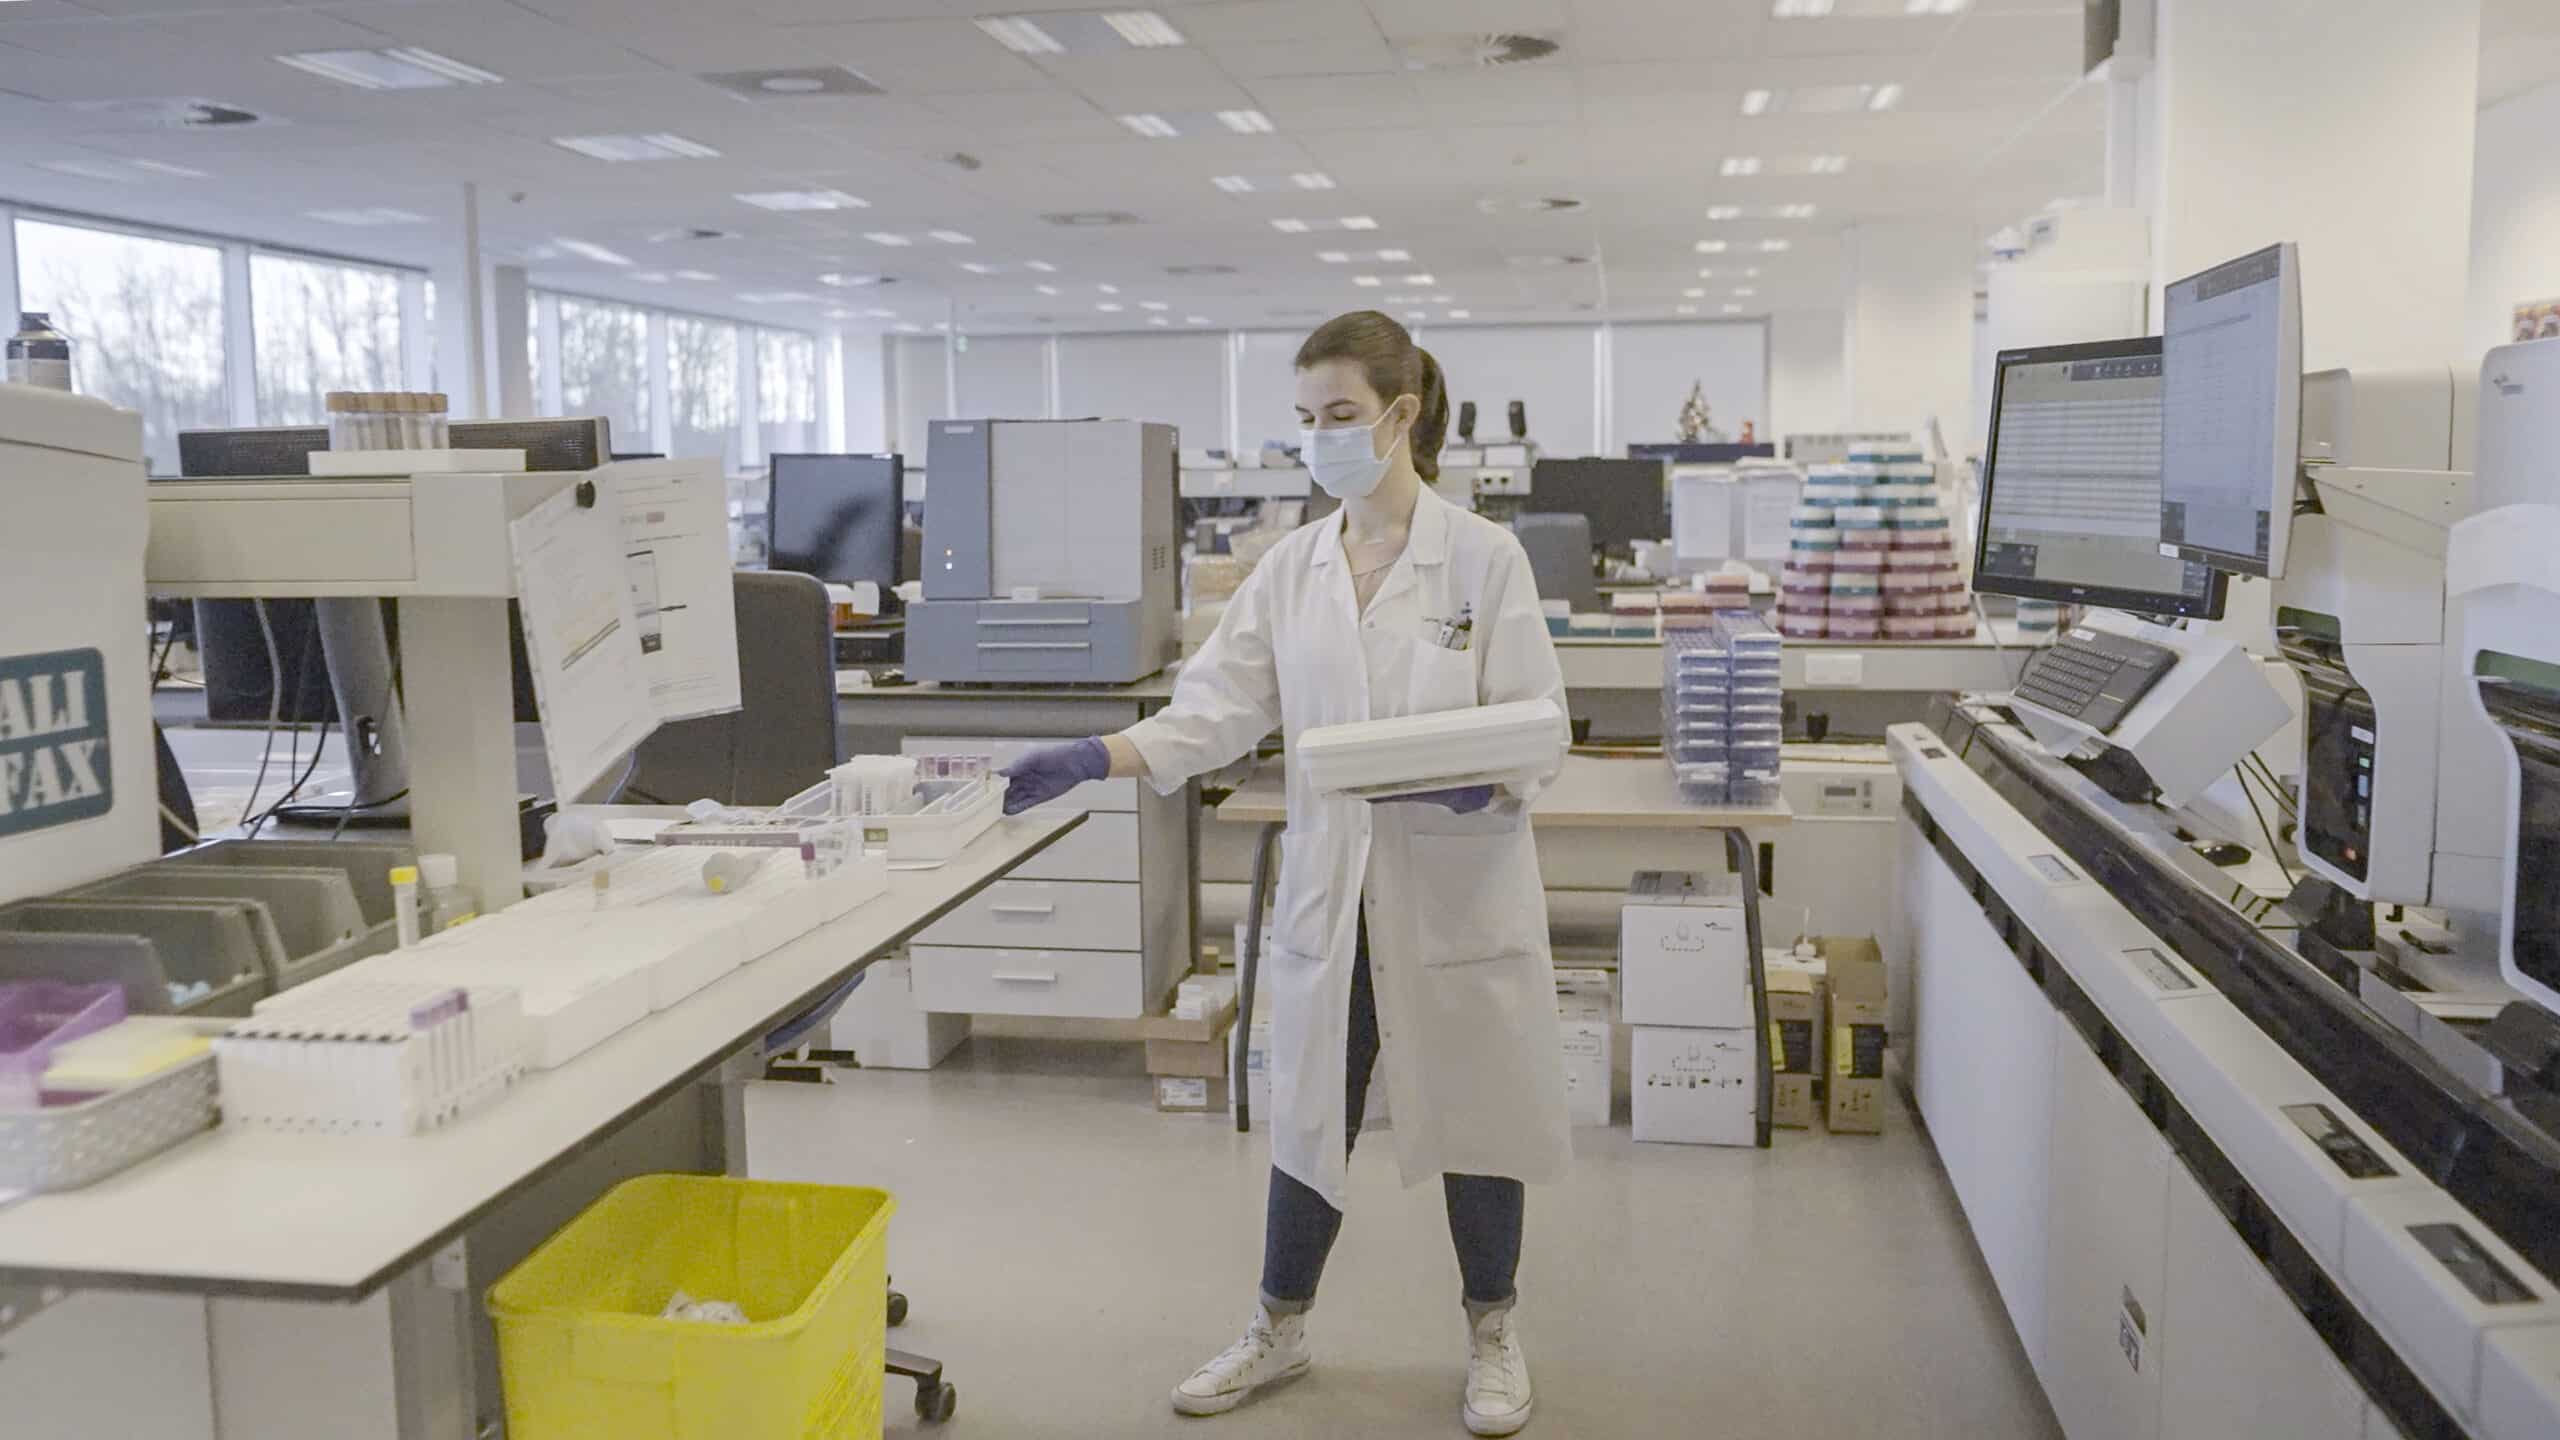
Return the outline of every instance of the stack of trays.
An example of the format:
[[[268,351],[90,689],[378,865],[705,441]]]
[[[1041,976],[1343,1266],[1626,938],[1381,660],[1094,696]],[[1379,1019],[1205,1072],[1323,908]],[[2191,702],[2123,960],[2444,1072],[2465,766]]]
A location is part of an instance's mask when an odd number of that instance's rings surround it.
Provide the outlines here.
[[[1554,702],[1541,699],[1321,727],[1306,731],[1294,745],[1298,766],[1316,792],[1373,799],[1473,784],[1526,784],[1552,773],[1560,762],[1568,727]]]
[[[1780,635],[1748,609],[1718,611],[1713,628],[1665,635],[1664,735],[1666,752],[1684,799],[1700,805],[1766,805],[1776,796],[1784,711]]]

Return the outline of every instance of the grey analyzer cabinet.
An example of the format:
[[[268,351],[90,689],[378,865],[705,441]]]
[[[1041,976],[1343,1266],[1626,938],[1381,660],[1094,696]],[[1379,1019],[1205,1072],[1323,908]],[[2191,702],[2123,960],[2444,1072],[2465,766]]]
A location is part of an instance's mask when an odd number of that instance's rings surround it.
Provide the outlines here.
[[[928,449],[922,598],[907,611],[906,670],[913,679],[956,682],[1120,684],[1141,679],[1170,665],[1179,653],[1177,432],[1171,425],[1131,421],[944,420],[931,423]]]

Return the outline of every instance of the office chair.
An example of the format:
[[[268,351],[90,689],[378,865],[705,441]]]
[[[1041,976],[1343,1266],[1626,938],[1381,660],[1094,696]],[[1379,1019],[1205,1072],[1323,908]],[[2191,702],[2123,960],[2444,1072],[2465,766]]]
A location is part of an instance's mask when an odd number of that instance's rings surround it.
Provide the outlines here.
[[[663,725],[640,746],[621,797],[630,803],[681,804],[705,797],[727,804],[775,806],[821,780],[838,761],[834,655],[829,605],[823,584],[811,577],[794,573],[740,571],[733,574],[742,710]]]
[[[1537,591],[1542,600],[1567,600],[1575,613],[1591,613],[1601,609],[1592,556],[1592,544],[1589,518],[1579,514],[1530,513],[1517,516],[1511,526],[1530,562]]]

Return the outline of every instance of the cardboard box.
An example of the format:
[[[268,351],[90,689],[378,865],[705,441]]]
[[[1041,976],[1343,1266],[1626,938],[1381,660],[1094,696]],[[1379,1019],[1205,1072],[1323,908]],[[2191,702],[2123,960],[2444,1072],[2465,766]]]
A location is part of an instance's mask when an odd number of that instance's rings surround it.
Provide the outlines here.
[[[1828,1072],[1827,1125],[1835,1133],[1880,1133],[1885,1113],[1885,1053],[1887,1046],[1887,978],[1881,950],[1875,939],[1862,937],[1823,937],[1817,942],[1826,965]]]
[[[1771,962],[1768,975],[1773,1124],[1782,1128],[1809,1129],[1815,1124],[1825,1053],[1824,987],[1809,969],[1780,962]]]
[[[1642,872],[1635,876],[1621,910],[1620,971],[1622,1017],[1633,1026],[1692,1028],[1747,1028],[1756,1023],[1749,988],[1750,951],[1739,879],[1729,874],[1711,877],[1681,872]]]
[[[898,958],[875,962],[829,1024],[828,1035],[829,1057],[848,1053],[863,1068],[932,1069],[970,1034],[970,1016],[924,1012],[913,999],[910,961]]]
[[[1227,1112],[1230,1108],[1227,1080],[1222,1076],[1214,1078],[1203,1077],[1159,1076],[1154,1078],[1157,1110],[1167,1113],[1204,1114]]]
[[[1612,1120],[1612,1068],[1613,978],[1606,970],[1566,968],[1555,971],[1569,1123],[1578,1126],[1608,1126]]]
[[[1757,1055],[1753,1028],[1748,1025],[1736,1028],[1703,1029],[1636,1027],[1632,1033],[1632,1134],[1636,1141],[1756,1146]]]

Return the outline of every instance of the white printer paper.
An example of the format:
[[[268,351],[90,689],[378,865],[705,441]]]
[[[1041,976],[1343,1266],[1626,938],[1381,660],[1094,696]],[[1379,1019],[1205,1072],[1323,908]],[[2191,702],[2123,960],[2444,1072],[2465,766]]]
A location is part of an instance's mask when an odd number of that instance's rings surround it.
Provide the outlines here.
[[[1734,483],[1720,475],[1677,475],[1674,482],[1679,488],[1674,509],[1676,554],[1687,561],[1712,563],[1737,554],[1732,537]]]
[[[556,795],[572,800],[621,762],[656,726],[625,560],[621,504],[607,471],[595,472],[592,507],[578,506],[579,485],[564,490],[511,523],[510,533],[527,650]]]
[[[621,498],[622,539],[642,662],[656,719],[662,722],[738,710],[741,706],[725,482],[716,462],[700,461],[622,462],[606,467]]]
[[[1740,558],[1757,561],[1783,561],[1789,553],[1791,515],[1801,496],[1801,486],[1791,474],[1744,480],[1744,542]]]

